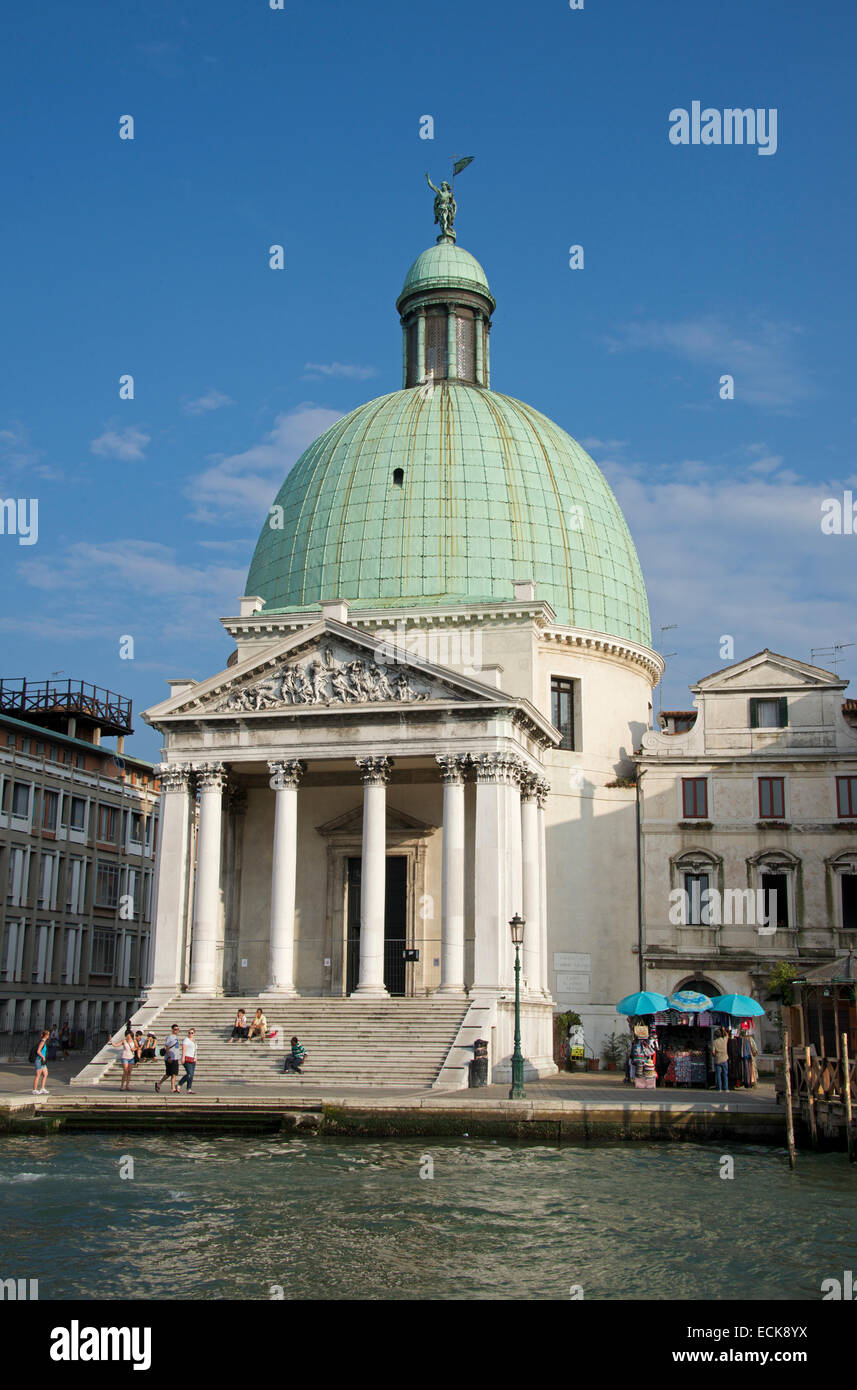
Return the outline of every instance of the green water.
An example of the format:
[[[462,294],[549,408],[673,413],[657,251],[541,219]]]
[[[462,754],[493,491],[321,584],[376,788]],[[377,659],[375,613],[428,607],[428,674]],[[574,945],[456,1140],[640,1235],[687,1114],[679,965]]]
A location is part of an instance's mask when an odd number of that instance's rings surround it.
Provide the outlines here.
[[[790,1173],[783,1151],[734,1147],[734,1179],[721,1179],[723,1146],[692,1144],[597,1146],[513,1146],[481,1140],[395,1141],[89,1135],[0,1139],[0,1278],[38,1278],[40,1299],[215,1298],[269,1299],[274,1285],[290,1296],[329,1299],[568,1299],[571,1285],[582,1285],[586,1298],[819,1299],[821,1280],[857,1267],[857,1172],[843,1155],[799,1155],[797,1172]],[[134,1178],[119,1177],[131,1158]]]

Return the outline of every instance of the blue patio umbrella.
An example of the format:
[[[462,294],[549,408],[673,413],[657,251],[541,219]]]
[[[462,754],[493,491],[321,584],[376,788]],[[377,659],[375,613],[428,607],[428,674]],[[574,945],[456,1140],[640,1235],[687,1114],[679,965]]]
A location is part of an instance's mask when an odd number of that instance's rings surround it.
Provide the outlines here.
[[[712,1002],[707,995],[691,990],[681,990],[670,996],[667,1007],[683,1013],[705,1011],[712,1007]]]
[[[657,992],[641,991],[629,995],[620,1000],[615,1007],[619,1013],[631,1016],[643,1016],[664,1011],[669,1007],[667,997]]]
[[[717,996],[711,1000],[711,1010],[729,1014],[736,1017],[744,1018],[764,1015],[765,1009],[756,1001],[742,994],[733,993]]]

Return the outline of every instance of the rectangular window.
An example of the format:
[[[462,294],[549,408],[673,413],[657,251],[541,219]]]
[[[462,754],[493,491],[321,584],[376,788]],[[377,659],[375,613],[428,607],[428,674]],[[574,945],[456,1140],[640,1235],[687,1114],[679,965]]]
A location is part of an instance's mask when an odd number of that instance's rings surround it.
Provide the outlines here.
[[[115,843],[118,819],[117,808],[101,804],[98,808],[98,840],[104,842]]]
[[[10,849],[9,860],[7,894],[7,901],[14,906],[21,906],[26,902],[28,885],[28,873],[27,869],[28,861],[26,851],[21,848],[14,847]]]
[[[85,798],[72,796],[70,800],[69,825],[70,829],[78,831],[84,831],[86,826],[86,802]]]
[[[707,778],[683,778],[682,782],[683,802],[683,818],[707,818],[708,814],[707,799]]]
[[[130,842],[137,845],[142,844],[142,836],[143,818],[141,813],[133,811],[130,814]]]
[[[44,909],[51,909],[55,907],[56,891],[58,871],[58,856],[51,854],[43,854],[41,858],[39,888],[37,906]]]
[[[852,817],[857,816],[857,776],[841,776],[837,779],[837,809],[839,817]]]
[[[575,747],[575,729],[574,680],[554,676],[551,681],[551,721],[561,734],[560,748],[574,751]]]
[[[106,976],[112,976],[114,970],[115,958],[116,934],[110,931],[97,930],[93,932],[90,974]]]
[[[842,929],[847,930],[857,930],[857,874],[841,874]]]
[[[786,696],[779,698],[751,698],[750,703],[750,728],[784,728],[788,726],[788,701]]]
[[[704,873],[699,874],[687,873],[684,877],[686,903],[687,925],[708,925],[708,914],[709,900],[707,895],[709,890],[709,875]]]
[[[13,782],[11,812],[12,816],[25,819],[29,817],[31,785],[23,782]]]
[[[45,789],[43,793],[42,812],[42,825],[44,829],[54,832],[57,826],[59,798],[59,792]]]
[[[784,779],[779,777],[761,777],[759,781],[759,795],[760,817],[764,819],[783,819],[785,814],[784,805]]]
[[[95,901],[95,906],[105,908],[114,908],[118,906],[120,869],[118,865],[109,863],[99,862],[97,867]]]
[[[786,930],[790,927],[789,913],[788,874],[763,873],[760,878],[763,895],[765,920],[769,926],[775,924],[779,930]]]

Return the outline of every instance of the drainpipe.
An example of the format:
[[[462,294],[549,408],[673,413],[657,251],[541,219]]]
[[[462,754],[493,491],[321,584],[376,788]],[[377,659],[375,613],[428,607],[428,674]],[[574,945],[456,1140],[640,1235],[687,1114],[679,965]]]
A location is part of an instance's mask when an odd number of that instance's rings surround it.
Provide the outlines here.
[[[641,784],[644,773],[638,766],[636,785],[636,840],[637,862],[637,905],[638,927],[638,963],[639,987],[641,991],[645,988],[644,979],[644,960],[643,956],[644,946],[643,911],[642,878],[642,847],[641,824]]]

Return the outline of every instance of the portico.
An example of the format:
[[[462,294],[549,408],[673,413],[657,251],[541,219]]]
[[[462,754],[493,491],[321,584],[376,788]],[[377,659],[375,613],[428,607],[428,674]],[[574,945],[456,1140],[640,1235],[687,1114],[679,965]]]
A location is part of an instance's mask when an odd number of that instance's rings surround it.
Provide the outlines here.
[[[376,639],[326,618],[268,651],[177,695],[147,716],[168,735],[168,759],[164,766],[164,838],[157,901],[157,948],[150,1000],[186,992],[206,998],[227,993],[280,999],[309,994],[383,999],[395,994],[499,998],[513,986],[507,922],[516,911],[528,917],[524,970],[525,998],[547,1002],[543,899],[545,777],[540,754],[556,739],[551,727],[529,703],[424,661],[393,665]],[[390,860],[403,860],[401,923],[392,935]]]

